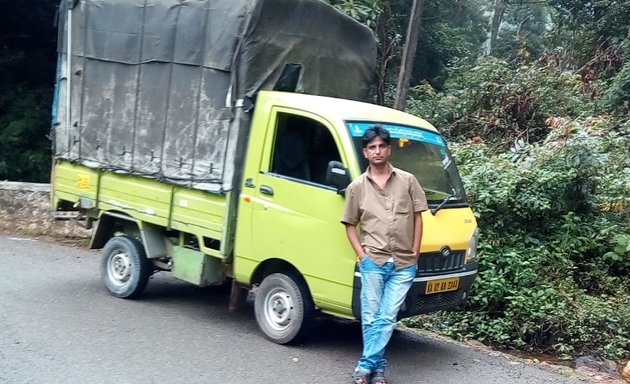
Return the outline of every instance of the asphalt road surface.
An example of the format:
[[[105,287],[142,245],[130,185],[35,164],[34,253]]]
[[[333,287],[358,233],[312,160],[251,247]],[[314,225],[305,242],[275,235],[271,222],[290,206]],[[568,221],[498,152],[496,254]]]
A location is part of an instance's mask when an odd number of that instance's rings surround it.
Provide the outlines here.
[[[99,253],[91,251],[22,238],[0,235],[0,383],[110,383],[115,384],[174,383],[290,383],[347,383],[361,348],[360,328],[357,323],[327,319],[319,321],[313,335],[304,345],[282,346],[266,341],[258,331],[251,304],[236,314],[228,313],[228,291],[223,288],[198,288],[176,280],[164,273],[154,275],[142,299],[122,300],[109,295],[99,279]],[[387,355],[390,363],[389,379],[392,384],[532,383],[577,383],[581,381],[503,356],[406,330],[394,333]]]

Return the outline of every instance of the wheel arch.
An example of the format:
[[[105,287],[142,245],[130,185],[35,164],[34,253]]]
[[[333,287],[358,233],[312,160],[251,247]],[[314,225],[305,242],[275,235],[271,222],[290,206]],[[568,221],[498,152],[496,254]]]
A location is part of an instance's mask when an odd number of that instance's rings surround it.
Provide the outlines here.
[[[292,264],[285,260],[276,258],[272,258],[264,261],[259,264],[254,271],[250,280],[250,285],[259,285],[264,278],[274,273],[283,273],[288,274],[302,281],[308,292],[309,297],[312,301],[312,294],[308,282],[301,272]]]
[[[167,251],[164,232],[164,228],[156,225],[144,222],[125,213],[117,211],[106,211],[101,213],[96,227],[94,230],[90,244],[90,249],[102,249],[110,239],[115,236],[118,230],[122,231],[124,234],[138,239],[142,243],[147,258],[151,259],[164,257],[167,256]]]

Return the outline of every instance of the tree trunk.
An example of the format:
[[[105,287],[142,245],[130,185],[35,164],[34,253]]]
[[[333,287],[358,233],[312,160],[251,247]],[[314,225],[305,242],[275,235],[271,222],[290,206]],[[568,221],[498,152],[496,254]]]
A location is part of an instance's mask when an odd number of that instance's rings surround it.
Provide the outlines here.
[[[398,80],[397,88],[394,103],[394,108],[400,110],[404,110],[409,89],[411,76],[419,38],[424,4],[424,0],[413,0],[404,49]]]
[[[395,24],[392,20],[392,14],[391,7],[388,2],[383,2],[383,10],[380,15],[377,24],[376,32],[378,37],[379,45],[379,51],[377,67],[377,80],[376,103],[379,105],[385,105],[386,101],[386,80],[390,62],[396,55],[397,41]]]
[[[507,4],[506,0],[496,0],[493,18],[492,20],[491,31],[489,46],[487,50],[487,54],[490,55],[493,53],[498,33],[506,8]]]

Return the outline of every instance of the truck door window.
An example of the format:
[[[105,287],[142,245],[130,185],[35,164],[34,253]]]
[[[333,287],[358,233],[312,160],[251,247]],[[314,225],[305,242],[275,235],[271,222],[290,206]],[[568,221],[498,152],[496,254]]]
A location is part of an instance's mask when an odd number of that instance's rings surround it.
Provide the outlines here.
[[[340,156],[332,135],[324,125],[312,119],[286,113],[279,113],[272,157],[271,172],[280,176],[316,184],[326,185],[325,181],[328,164],[331,160],[340,161]]]

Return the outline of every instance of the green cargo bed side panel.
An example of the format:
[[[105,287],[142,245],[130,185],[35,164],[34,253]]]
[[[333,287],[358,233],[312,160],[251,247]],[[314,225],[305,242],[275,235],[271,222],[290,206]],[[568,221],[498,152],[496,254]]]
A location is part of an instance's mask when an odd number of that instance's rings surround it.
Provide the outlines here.
[[[223,242],[228,234],[225,228],[228,199],[226,194],[220,195],[163,182],[136,175],[117,173],[107,170],[99,170],[57,159],[54,170],[53,178],[54,194],[53,201],[54,207],[58,208],[60,201],[66,201],[73,204],[88,197],[99,211],[115,211],[128,215],[137,220],[166,228],[170,228],[198,236],[201,248],[214,256],[218,256],[219,251],[206,248],[204,244],[204,237]]]
[[[59,200],[63,200],[75,203],[81,198],[87,198],[95,201],[97,197],[98,179],[99,170],[93,169],[63,161],[58,161],[55,167],[52,181],[53,187],[53,209],[57,208]]]
[[[227,201],[225,195],[219,195],[197,190],[176,187],[173,199],[173,203],[171,219],[171,226],[184,231],[190,227],[204,228],[206,233],[215,239],[221,239],[223,230],[224,220]]]
[[[101,176],[99,188],[98,208],[105,211],[110,210],[122,211],[136,218],[156,225],[167,226],[170,210],[170,206],[173,186],[168,184],[138,176],[119,174],[106,171]]]

